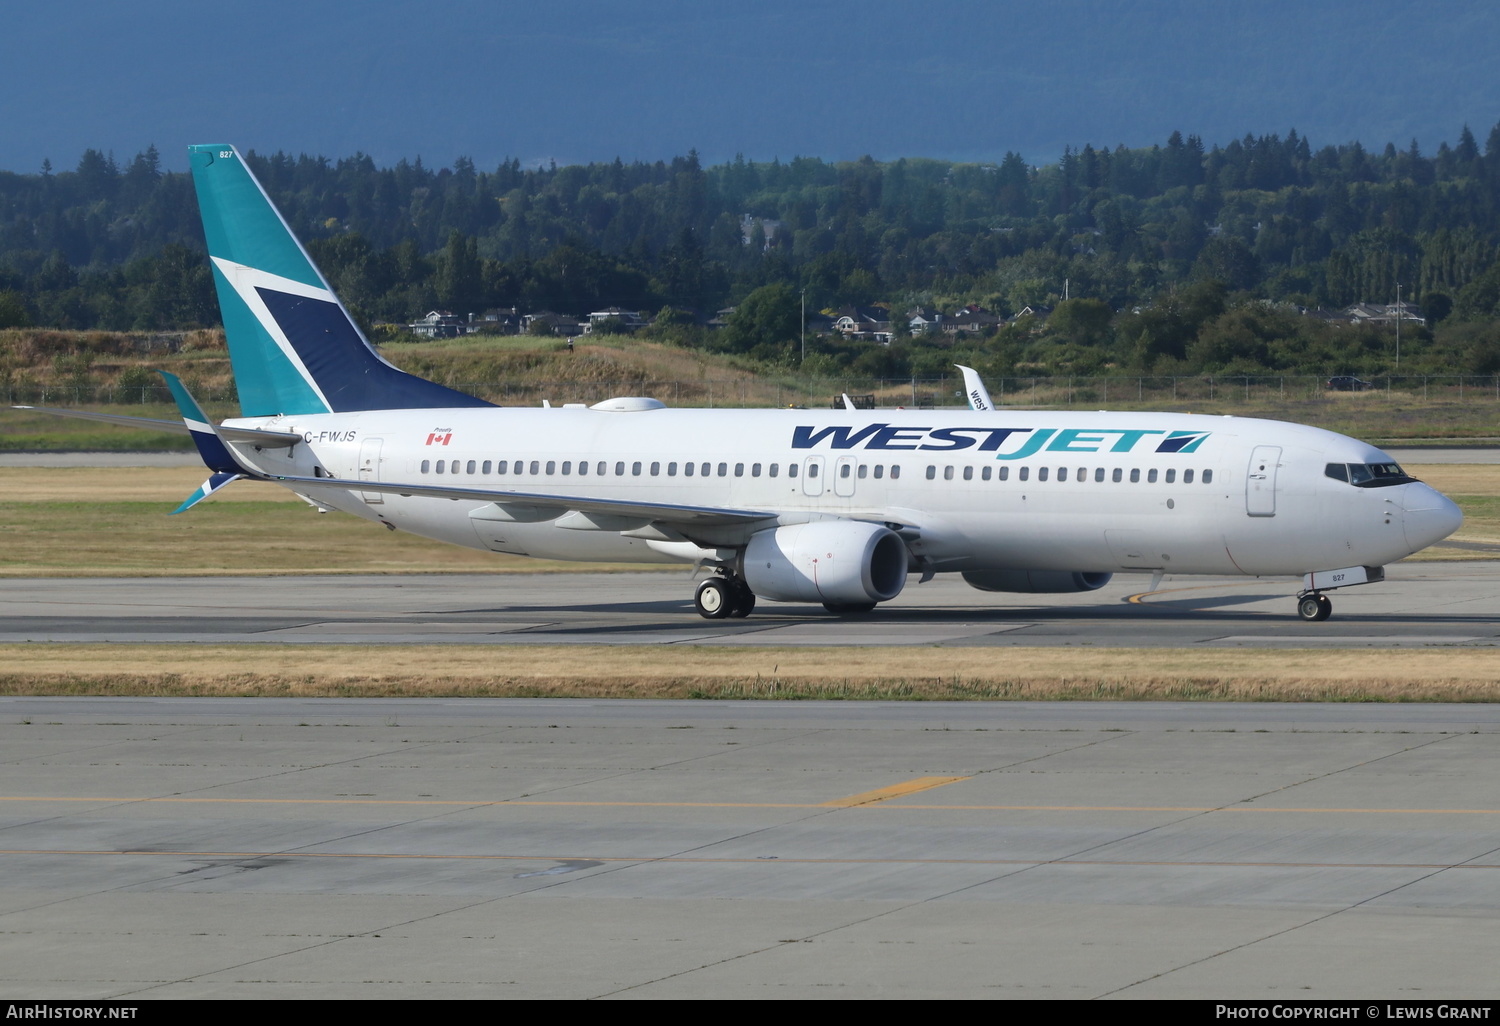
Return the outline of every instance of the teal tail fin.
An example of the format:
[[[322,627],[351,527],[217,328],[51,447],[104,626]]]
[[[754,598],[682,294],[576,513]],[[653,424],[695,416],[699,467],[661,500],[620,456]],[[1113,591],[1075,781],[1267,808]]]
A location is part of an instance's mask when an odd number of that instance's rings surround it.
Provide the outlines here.
[[[382,359],[368,343],[233,146],[219,144],[189,146],[190,161],[242,411],[245,417],[390,409],[478,407],[492,404],[399,370]]]

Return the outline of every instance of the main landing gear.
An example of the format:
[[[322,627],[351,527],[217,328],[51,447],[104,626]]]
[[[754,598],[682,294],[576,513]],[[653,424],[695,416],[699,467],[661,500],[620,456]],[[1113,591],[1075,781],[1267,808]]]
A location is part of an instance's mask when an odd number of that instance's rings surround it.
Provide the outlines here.
[[[705,618],[714,619],[729,617],[742,618],[747,616],[754,610],[756,596],[738,576],[716,575],[701,582],[696,589],[694,601],[697,612]]]
[[[1317,592],[1309,592],[1298,596],[1298,614],[1304,621],[1313,622],[1320,622],[1328,619],[1332,611],[1332,603],[1328,596]]]

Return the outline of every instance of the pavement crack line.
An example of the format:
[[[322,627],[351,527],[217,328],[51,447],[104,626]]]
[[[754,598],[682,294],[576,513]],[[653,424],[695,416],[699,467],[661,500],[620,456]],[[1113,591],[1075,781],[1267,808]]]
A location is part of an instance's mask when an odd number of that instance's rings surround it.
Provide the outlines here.
[[[1095,996],[1096,999],[1109,997],[1129,989],[1257,944],[1304,928],[1346,912],[1452,869],[1467,865],[1500,851],[1498,847],[1459,862],[1438,868],[1376,894],[1307,920],[1190,961]],[[1286,789],[1329,777],[1414,751],[1464,735],[1449,734],[1393,752],[1321,774],[1296,783],[1273,789],[1255,798],[1264,797]]]

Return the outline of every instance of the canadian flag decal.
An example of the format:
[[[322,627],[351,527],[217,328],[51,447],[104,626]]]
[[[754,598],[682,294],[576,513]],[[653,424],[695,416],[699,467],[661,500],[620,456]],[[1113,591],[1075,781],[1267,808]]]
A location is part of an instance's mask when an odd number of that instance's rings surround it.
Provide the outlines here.
[[[427,436],[426,445],[430,446],[436,444],[447,445],[451,442],[452,435],[451,431],[446,431],[442,432],[436,431],[431,433]]]

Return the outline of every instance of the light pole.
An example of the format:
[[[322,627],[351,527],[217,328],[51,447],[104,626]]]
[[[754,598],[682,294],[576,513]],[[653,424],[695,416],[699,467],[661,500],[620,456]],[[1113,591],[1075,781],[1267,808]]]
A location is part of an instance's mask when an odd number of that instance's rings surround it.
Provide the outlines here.
[[[801,361],[805,363],[805,298],[806,288],[804,287],[800,290],[801,300]]]
[[[1401,325],[1403,309],[1401,303],[1401,285],[1398,281],[1396,284],[1396,351],[1395,366],[1399,370],[1401,334]]]

